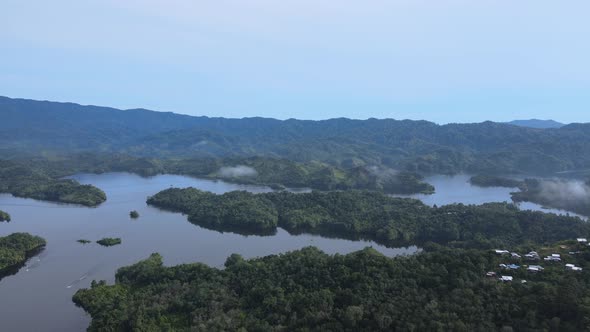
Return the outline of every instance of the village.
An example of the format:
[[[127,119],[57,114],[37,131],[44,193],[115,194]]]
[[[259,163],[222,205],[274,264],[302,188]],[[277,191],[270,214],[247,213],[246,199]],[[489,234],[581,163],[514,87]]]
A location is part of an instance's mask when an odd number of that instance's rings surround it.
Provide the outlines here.
[[[541,261],[553,268],[558,267],[563,267],[563,271],[568,272],[582,272],[584,268],[572,263],[564,263],[567,261],[577,261],[576,256],[582,254],[585,250],[589,250],[590,248],[587,238],[578,238],[574,241],[568,241],[559,245],[555,248],[545,248],[541,251],[546,254],[541,255],[536,251],[531,251],[525,254],[520,253],[503,249],[494,249],[493,252],[500,257],[503,262],[497,265],[499,271],[490,271],[486,273],[486,277],[498,280],[499,282],[508,283],[515,281],[513,274],[517,273],[522,276],[524,271],[529,275],[541,273],[546,269],[541,265]],[[520,279],[520,283],[524,284],[527,283],[527,279]],[[575,251],[570,250],[575,249]]]

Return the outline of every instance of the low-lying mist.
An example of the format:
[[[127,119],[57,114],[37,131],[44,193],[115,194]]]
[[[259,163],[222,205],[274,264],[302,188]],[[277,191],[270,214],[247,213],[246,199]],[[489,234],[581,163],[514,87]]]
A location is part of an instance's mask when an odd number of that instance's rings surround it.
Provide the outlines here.
[[[253,168],[248,166],[242,165],[238,165],[236,166],[225,166],[220,168],[218,172],[219,176],[228,178],[245,177],[252,177],[258,175],[257,171]]]
[[[557,201],[577,203],[586,203],[590,204],[590,187],[587,182],[579,180],[568,180],[553,179],[549,180],[541,180],[539,186],[539,194],[544,200],[553,201]]]

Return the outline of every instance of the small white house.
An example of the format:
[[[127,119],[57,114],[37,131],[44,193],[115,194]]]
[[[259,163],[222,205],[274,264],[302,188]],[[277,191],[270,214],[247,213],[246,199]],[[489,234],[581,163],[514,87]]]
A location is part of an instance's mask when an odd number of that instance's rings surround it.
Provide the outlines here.
[[[496,249],[495,252],[496,254],[501,255],[505,255],[511,253],[507,250],[502,250]]]
[[[577,242],[580,243],[586,243],[588,242],[586,238],[577,238]]]
[[[530,265],[529,267],[528,265],[527,271],[537,273],[535,272],[540,272],[544,270],[544,268],[540,266],[536,265]]]
[[[513,277],[511,276],[501,276],[499,279],[500,281],[505,282],[511,282],[513,281]]]

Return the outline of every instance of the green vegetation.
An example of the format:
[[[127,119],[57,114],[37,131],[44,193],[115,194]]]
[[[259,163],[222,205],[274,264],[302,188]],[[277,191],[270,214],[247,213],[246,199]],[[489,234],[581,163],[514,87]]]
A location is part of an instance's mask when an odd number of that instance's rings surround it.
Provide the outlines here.
[[[567,259],[585,268],[583,272],[574,272],[550,266],[543,272],[534,274],[519,270],[513,283],[501,283],[495,278],[485,278],[486,272],[495,269],[503,260],[488,250],[462,249],[428,245],[423,253],[407,257],[388,258],[370,248],[347,255],[327,255],[314,248],[249,260],[235,254],[228,258],[223,270],[196,263],[169,267],[163,267],[162,258],[157,253],[134,265],[118,269],[115,286],[93,281],[91,288],[77,291],[73,300],[93,316],[89,331],[162,331],[456,331],[586,331],[590,312],[590,280],[587,269],[590,265],[590,253],[586,247],[581,254]],[[527,283],[520,283],[521,274]]]
[[[0,177],[4,171],[7,180],[10,176],[15,176],[4,190],[21,196],[42,199],[57,191],[69,190],[74,198],[89,197],[90,203],[74,202],[87,205],[101,202],[103,195],[96,193],[96,187],[80,186],[73,180],[55,180],[81,172],[100,173],[118,171],[135,173],[145,177],[163,173],[185,175],[210,179],[219,179],[242,184],[266,185],[276,189],[283,189],[287,187],[305,187],[320,190],[335,190],[360,189],[375,190],[393,194],[434,193],[434,187],[422,181],[422,176],[408,172],[397,172],[382,166],[369,166],[363,165],[350,168],[342,168],[319,162],[297,162],[283,159],[254,157],[250,158],[196,159],[153,159],[116,155],[79,154],[60,157],[0,161]],[[48,185],[56,182],[62,186],[69,185],[66,189]],[[47,200],[64,201],[61,197],[53,198]],[[78,190],[71,186],[79,186]],[[71,202],[71,197],[65,197]]]
[[[213,158],[238,158],[255,156],[276,157],[305,163],[316,161],[347,169],[360,165],[375,165],[418,173],[452,173],[465,172],[487,174],[550,174],[560,171],[587,169],[590,164],[590,124],[572,124],[556,129],[537,129],[490,122],[470,124],[455,124],[439,125],[425,121],[399,121],[388,119],[349,120],[344,118],[319,121],[288,120],[284,121],[260,118],[233,119],[197,117],[140,110],[123,111],[109,108],[6,98],[0,96],[0,155],[5,157],[80,152],[103,152],[108,154],[119,153],[168,159]]]
[[[0,222],[5,222],[3,221],[10,222],[11,220],[11,218],[9,214],[8,213],[1,210],[0,211]]]
[[[529,211],[521,211],[513,205],[505,203],[493,203],[476,206],[456,204],[432,208],[415,199],[396,198],[377,192],[358,191],[301,193],[279,192],[256,194],[240,191],[217,195],[192,188],[181,189],[171,188],[160,192],[148,199],[147,203],[162,208],[188,214],[189,221],[198,225],[222,231],[228,230],[241,233],[264,234],[272,233],[279,227],[295,233],[306,232],[351,238],[368,238],[389,246],[396,246],[430,241],[458,246],[490,247],[523,243],[548,243],[575,237],[581,234],[590,234],[590,225],[579,219]]]
[[[495,176],[485,175],[478,175],[470,178],[470,183],[476,186],[483,187],[496,187],[517,188],[522,189],[525,187],[523,181],[507,178]]]
[[[512,200],[516,202],[530,201],[545,206],[574,212],[586,216],[590,216],[590,185],[579,181],[575,181],[555,179],[546,180],[530,179],[524,180],[524,190],[518,192],[512,193]]]
[[[135,219],[139,218],[139,213],[137,211],[133,210],[134,211],[131,211],[129,215],[131,216],[129,217]]]
[[[91,243],[92,241],[85,239],[80,239],[76,241],[79,243],[84,244],[86,244]]]
[[[0,192],[9,193],[18,197],[33,198],[33,199],[91,206],[97,206],[106,200],[106,195],[102,190],[90,185],[81,185],[77,181],[69,179],[60,179],[58,174],[53,170],[47,169],[45,164],[32,162],[0,161]]]
[[[97,241],[95,242],[103,246],[113,246],[121,244],[122,242],[120,238],[110,238],[106,237],[108,238],[104,238]]]
[[[0,237],[0,277],[13,269],[17,268],[21,265],[24,264],[28,257],[35,252],[45,246],[46,243],[44,239],[40,237],[31,235],[27,233],[14,233],[4,237]]]

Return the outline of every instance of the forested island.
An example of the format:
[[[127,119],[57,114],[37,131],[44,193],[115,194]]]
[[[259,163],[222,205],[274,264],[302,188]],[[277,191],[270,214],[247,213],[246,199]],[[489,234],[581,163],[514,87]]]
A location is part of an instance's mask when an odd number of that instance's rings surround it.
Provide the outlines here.
[[[102,190],[90,185],[82,185],[75,180],[67,179],[61,179],[55,170],[49,169],[42,163],[36,163],[32,161],[24,162],[19,162],[7,160],[0,160],[0,192],[5,193],[9,193],[17,197],[30,198],[40,200],[82,205],[91,207],[99,205],[106,200],[106,195]]]
[[[99,245],[107,247],[118,245],[122,243],[122,242],[121,238],[113,238],[107,237],[96,241]]]
[[[457,331],[586,331],[590,308],[587,304],[590,299],[590,280],[588,273],[590,254],[588,246],[582,246],[576,255],[567,255],[567,250],[574,250],[576,246],[554,245],[563,255],[567,262],[583,267],[582,272],[564,270],[563,263],[547,263],[544,271],[535,273],[524,268],[503,273],[497,265],[511,261],[488,250],[453,248],[429,244],[423,253],[406,257],[387,258],[371,248],[346,255],[328,255],[312,247],[288,253],[247,260],[236,254],[227,258],[224,269],[215,269],[199,263],[165,267],[159,254],[153,254],[148,259],[117,271],[115,286],[93,281],[90,289],[79,290],[73,297],[74,302],[91,314],[92,320],[89,331],[173,330],[184,331]],[[515,281],[502,283],[496,278],[485,277],[489,270],[514,276]],[[536,264],[518,258],[517,264]],[[538,249],[526,245],[522,250]]]
[[[388,246],[397,246],[430,241],[445,244],[466,245],[489,248],[494,246],[509,245],[520,243],[548,243],[575,237],[581,234],[590,234],[590,225],[577,218],[519,210],[515,205],[504,203],[487,203],[479,206],[456,204],[439,207],[430,207],[415,199],[397,198],[376,192],[362,191],[321,192],[302,193],[278,192],[257,194],[241,191],[236,191],[218,195],[192,188],[180,189],[171,187],[147,199],[147,203],[154,206],[187,214],[189,221],[198,225],[220,231],[231,231],[246,234],[273,234],[278,226],[292,233],[306,232],[350,238],[367,238]]]
[[[9,222],[11,221],[11,217],[8,213],[1,210],[0,211],[0,222]]]
[[[30,256],[45,246],[46,242],[43,238],[25,233],[14,233],[0,238],[0,279],[5,275],[22,266]]]
[[[526,188],[523,181],[518,180],[504,177],[487,175],[477,175],[470,178],[470,183],[476,186],[483,187],[496,187],[515,188],[524,189]]]

